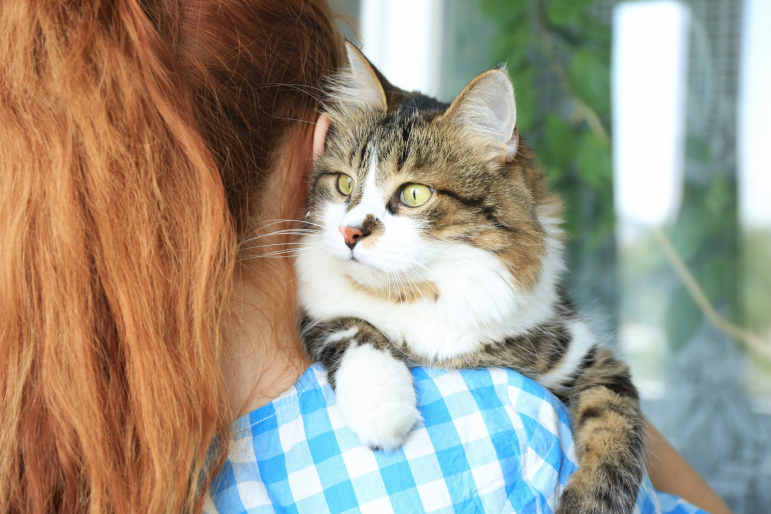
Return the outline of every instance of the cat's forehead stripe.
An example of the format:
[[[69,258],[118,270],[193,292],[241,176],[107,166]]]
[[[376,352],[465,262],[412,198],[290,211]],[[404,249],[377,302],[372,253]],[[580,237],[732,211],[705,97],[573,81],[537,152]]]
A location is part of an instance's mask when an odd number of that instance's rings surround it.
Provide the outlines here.
[[[378,145],[369,142],[363,146],[372,148],[368,153],[368,166],[361,166],[357,175],[357,181],[360,187],[354,187],[354,192],[351,197],[348,207],[349,212],[356,208],[362,202],[364,195],[368,193],[368,189],[374,188],[374,182],[376,178],[376,172],[378,164]],[[370,190],[369,194],[373,194]]]
[[[397,163],[397,170],[401,170],[409,155],[409,147],[413,129],[415,124],[415,115],[412,118],[404,123],[401,129],[402,146]]]
[[[372,152],[370,160],[370,166],[367,174],[360,178],[360,184],[357,197],[352,199],[348,206],[347,211],[342,221],[343,226],[360,227],[365,225],[367,219],[371,219],[370,225],[373,226],[381,221],[385,214],[385,205],[383,199],[383,192],[376,182],[377,177],[376,173],[378,148],[376,146]]]
[[[368,151],[371,145],[371,139],[367,138],[361,146],[358,159],[358,167],[363,168],[367,160]]]

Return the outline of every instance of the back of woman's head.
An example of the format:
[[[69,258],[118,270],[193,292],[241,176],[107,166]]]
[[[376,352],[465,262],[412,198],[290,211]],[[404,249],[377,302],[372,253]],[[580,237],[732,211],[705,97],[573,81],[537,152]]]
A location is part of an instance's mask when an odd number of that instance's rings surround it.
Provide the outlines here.
[[[197,484],[207,481],[202,471],[213,438],[226,435],[227,416],[220,373],[221,345],[219,329],[239,239],[259,205],[260,185],[276,160],[280,144],[300,129],[293,120],[312,120],[321,79],[338,65],[341,47],[324,0],[196,0],[36,1],[0,2],[0,502],[0,512],[168,512],[192,509],[198,502]]]

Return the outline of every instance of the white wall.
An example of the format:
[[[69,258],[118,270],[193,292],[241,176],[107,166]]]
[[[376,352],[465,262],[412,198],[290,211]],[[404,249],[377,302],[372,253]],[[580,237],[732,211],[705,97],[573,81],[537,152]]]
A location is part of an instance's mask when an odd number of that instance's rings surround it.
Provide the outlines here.
[[[771,229],[771,10],[771,0],[744,0],[744,8],[742,58],[740,75],[738,121],[738,167],[740,219],[743,226],[747,228],[760,228]]]
[[[440,92],[441,64],[441,48],[443,21],[443,0],[361,0],[361,35],[363,52],[387,78],[391,83],[405,90],[419,90],[432,96],[438,96]]]

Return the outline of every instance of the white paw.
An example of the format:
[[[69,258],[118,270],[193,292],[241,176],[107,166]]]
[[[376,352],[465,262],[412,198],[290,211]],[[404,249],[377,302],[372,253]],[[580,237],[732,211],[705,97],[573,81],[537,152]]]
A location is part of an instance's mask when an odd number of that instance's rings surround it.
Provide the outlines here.
[[[405,364],[385,352],[381,352],[369,345],[363,345],[348,350],[345,354],[335,377],[337,403],[347,424],[359,437],[362,443],[372,449],[394,450],[400,447],[409,431],[420,421],[420,415],[416,405],[416,397],[412,376]]]

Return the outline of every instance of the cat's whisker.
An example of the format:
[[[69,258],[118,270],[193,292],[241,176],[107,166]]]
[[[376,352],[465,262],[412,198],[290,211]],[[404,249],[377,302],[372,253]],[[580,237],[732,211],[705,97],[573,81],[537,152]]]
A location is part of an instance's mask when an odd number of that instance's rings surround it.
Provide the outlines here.
[[[398,271],[394,270],[393,274],[396,287],[399,298],[403,298],[406,299],[407,297],[406,287],[403,279]]]
[[[309,249],[318,250],[324,249],[323,245],[317,244],[312,245],[308,245],[294,244],[294,246],[286,246],[289,244],[271,244],[267,245],[262,245],[249,247],[244,249],[243,253],[250,251],[258,250],[262,248],[278,247],[270,250],[271,253],[280,252],[300,252],[305,249]]]
[[[436,290],[430,282],[425,281],[418,275],[417,281],[418,280],[423,284],[424,284],[432,290],[438,297],[439,295],[438,291]],[[415,271],[410,269],[407,272],[408,279],[410,279],[415,287],[418,287],[414,279],[412,279],[408,274]],[[423,298],[425,304],[427,305],[430,303],[426,299],[419,287],[418,290]],[[426,267],[417,262],[417,264],[428,271]]]
[[[441,281],[441,278],[437,273],[430,269],[426,266],[418,262],[413,263],[415,264],[421,268],[425,271],[431,274],[436,278]],[[432,289],[438,296],[439,292],[432,287]]]
[[[239,252],[243,252],[256,249],[270,247],[278,247],[287,246],[285,247],[301,246],[306,243],[288,241],[273,243],[269,243],[266,241],[257,241],[253,240],[251,241],[242,243],[246,246],[240,246]],[[320,245],[322,243],[311,243],[312,246]]]
[[[254,235],[267,228],[280,223],[296,223],[301,225],[307,222],[303,222],[296,220],[278,220],[259,227],[255,227],[249,231],[246,235],[246,239]],[[316,228],[290,227],[281,230],[300,230],[305,231],[322,230],[323,228],[321,225]],[[268,234],[263,234],[263,236],[272,234],[282,231],[275,231]]]
[[[421,314],[424,321],[429,318],[427,310],[431,308],[430,307],[425,297],[412,279],[407,275],[408,280],[412,281],[413,286],[418,292],[423,300],[423,304],[421,306]],[[417,296],[416,299],[417,302]]]
[[[432,248],[432,251],[434,251],[448,255],[452,256],[454,258],[458,258],[463,260],[471,266],[475,266],[475,263],[467,258],[459,255],[455,253],[437,248]]]
[[[247,260],[261,258],[267,258],[279,256],[284,257],[291,257],[294,255],[284,250],[279,251],[264,253],[255,255],[251,255],[245,256],[238,260]]]
[[[386,276],[388,292],[388,297],[390,301],[391,299],[391,280],[390,275],[387,270],[386,272]]]
[[[282,243],[274,243],[257,245],[246,248],[243,250],[251,249],[255,249],[268,247],[283,246],[325,246],[321,243],[294,242],[286,242]]]
[[[407,286],[403,279],[403,278],[398,275],[397,276],[397,280],[400,286],[401,295],[404,300],[404,301],[408,301],[409,297],[407,289]]]
[[[259,228],[264,228],[278,223],[285,222],[304,224],[305,223],[309,224],[314,225],[322,229],[324,228],[323,226],[310,222],[306,220],[290,219],[273,219],[269,220],[265,220],[265,224]]]
[[[278,219],[280,220],[266,220],[262,222],[257,226],[253,227],[249,234],[252,234],[271,226],[281,223],[299,223],[299,220],[284,220]]]
[[[242,245],[248,243],[252,241],[272,236],[283,235],[304,235],[318,233],[318,232],[312,230],[296,229],[289,229],[285,230],[276,231],[261,235],[252,237],[245,240],[240,244]]]
[[[237,259],[237,261],[241,261],[264,258],[272,259],[279,258],[293,258],[297,255],[310,255],[323,254],[324,252],[323,250],[311,252],[303,252],[300,250],[290,250],[288,251],[279,251],[256,255],[248,256]]]
[[[248,241],[253,237],[266,237],[270,235],[295,233],[299,234],[306,233],[313,233],[317,231],[321,232],[321,228],[307,228],[297,227],[287,228],[270,232],[265,234],[255,235],[256,234],[272,225],[274,225],[281,222],[277,222],[263,227],[256,228],[248,232],[244,241]]]
[[[397,302],[401,297],[401,293],[399,289],[398,275],[394,272],[393,276],[387,271],[386,271],[389,282],[389,300],[390,298],[390,286],[392,282],[394,287]]]
[[[394,273],[394,275],[388,274],[389,280],[389,299],[390,297],[390,291],[391,285],[393,285],[394,291],[395,297],[396,295],[396,300],[398,300],[400,294],[398,288],[397,278]]]
[[[415,293],[420,293],[421,297],[423,297],[424,302],[425,300],[425,296],[424,298],[421,292],[420,292],[415,283],[409,275],[408,271],[405,275],[406,280],[409,282],[415,300],[417,300],[417,294]]]
[[[247,252],[242,258],[253,257],[257,257],[269,255],[274,255],[280,252],[286,254],[287,256],[292,255],[301,255],[303,248],[294,248],[288,249],[275,250],[268,252],[251,254]],[[311,250],[317,250],[321,251],[323,248],[316,247],[314,248],[308,248]]]
[[[322,229],[314,227],[309,228],[297,227],[293,227],[291,228],[287,228],[273,231],[267,234],[260,235],[260,237],[267,235],[279,233],[289,233],[293,232],[300,233],[320,233]],[[257,231],[254,231],[253,234],[257,233]]]

